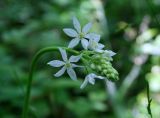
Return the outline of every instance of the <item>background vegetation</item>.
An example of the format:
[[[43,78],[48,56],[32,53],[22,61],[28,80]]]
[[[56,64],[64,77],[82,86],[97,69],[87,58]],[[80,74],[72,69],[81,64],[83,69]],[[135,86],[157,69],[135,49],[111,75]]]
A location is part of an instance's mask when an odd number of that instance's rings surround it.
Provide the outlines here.
[[[75,82],[71,80],[68,76],[64,76],[61,78],[55,78],[51,75],[57,71],[45,64],[51,60],[60,57],[59,53],[49,53],[42,57],[37,66],[33,83],[29,114],[30,118],[149,118],[147,110],[146,83],[148,80],[152,99],[151,107],[153,118],[160,118],[160,32],[160,0],[78,0],[0,0],[0,82],[0,118],[17,118],[21,116],[26,84],[31,60],[34,54],[40,49],[49,46],[67,46],[70,39],[62,31],[63,27],[72,27],[71,16],[77,16],[83,25],[84,24],[91,20],[93,23],[93,31],[101,34],[102,38],[101,42],[105,44],[109,50],[110,48],[118,54],[114,58],[113,64],[120,74],[120,80],[113,85],[111,82],[108,87],[105,87],[105,83],[98,81],[95,86],[89,86],[83,90],[80,90],[79,87],[84,78],[84,72],[78,72],[79,76],[79,81]]]

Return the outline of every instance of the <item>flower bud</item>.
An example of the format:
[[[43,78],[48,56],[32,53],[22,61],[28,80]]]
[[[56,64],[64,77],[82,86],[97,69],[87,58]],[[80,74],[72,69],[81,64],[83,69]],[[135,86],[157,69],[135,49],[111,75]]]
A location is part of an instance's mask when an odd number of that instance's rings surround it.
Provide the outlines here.
[[[90,64],[91,69],[95,70],[96,68],[95,64],[93,63]]]
[[[107,66],[106,64],[102,64],[102,68],[104,69],[108,67]]]
[[[119,79],[118,76],[118,72],[113,68],[111,62],[109,61],[112,61],[112,58],[108,56],[105,56],[105,57],[100,54],[95,54],[97,55],[92,56],[92,61],[90,65],[91,70],[95,71],[96,73],[102,76],[107,78],[107,79],[111,81],[115,81]]]
[[[101,65],[97,65],[96,67],[98,71],[101,71],[102,69]]]

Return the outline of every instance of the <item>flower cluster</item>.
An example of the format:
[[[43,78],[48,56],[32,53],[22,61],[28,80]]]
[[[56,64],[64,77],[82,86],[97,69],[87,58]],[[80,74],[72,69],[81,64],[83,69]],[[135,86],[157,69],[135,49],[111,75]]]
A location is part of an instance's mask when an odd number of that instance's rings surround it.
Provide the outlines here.
[[[67,70],[67,73],[70,77],[73,80],[77,80],[76,71],[75,73],[74,68],[79,67],[84,68],[86,69],[88,74],[86,76],[80,88],[82,89],[89,83],[93,85],[94,84],[96,79],[98,79],[102,80],[107,79],[111,81],[115,81],[119,79],[118,77],[118,73],[113,67],[111,63],[112,59],[112,56],[116,55],[114,54],[117,54],[110,50],[104,50],[104,46],[105,47],[103,44],[99,43],[100,39],[100,35],[93,33],[90,32],[91,26],[92,28],[92,24],[91,22],[87,24],[83,27],[80,24],[77,18],[75,17],[73,17],[73,23],[74,29],[70,28],[64,28],[63,30],[65,34],[72,38],[68,46],[68,48],[59,48],[59,50],[62,56],[63,61],[57,60],[53,60],[47,63],[51,66],[56,67],[63,67],[53,76],[58,77],[62,76]],[[80,42],[81,44],[84,49],[85,50],[77,51],[76,56],[71,56],[68,60],[67,56],[66,51],[65,49],[69,50],[73,50],[73,48],[77,46]],[[82,65],[76,65],[75,63],[79,61],[80,61],[81,59]]]

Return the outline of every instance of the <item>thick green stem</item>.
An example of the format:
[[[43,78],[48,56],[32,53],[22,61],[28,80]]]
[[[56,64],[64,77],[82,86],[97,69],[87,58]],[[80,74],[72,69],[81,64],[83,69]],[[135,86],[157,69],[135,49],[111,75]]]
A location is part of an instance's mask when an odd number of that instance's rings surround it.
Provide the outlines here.
[[[22,118],[27,118],[28,116],[29,99],[30,99],[31,88],[33,77],[33,73],[37,62],[40,57],[44,54],[48,52],[55,51],[59,50],[58,49],[58,47],[49,47],[47,48],[41,49],[41,50],[37,52],[32,61],[30,70],[28,79],[27,84],[26,93],[24,103],[22,115]],[[63,47],[64,50],[65,48],[65,50],[75,54],[79,54],[80,53],[76,51],[68,48]]]

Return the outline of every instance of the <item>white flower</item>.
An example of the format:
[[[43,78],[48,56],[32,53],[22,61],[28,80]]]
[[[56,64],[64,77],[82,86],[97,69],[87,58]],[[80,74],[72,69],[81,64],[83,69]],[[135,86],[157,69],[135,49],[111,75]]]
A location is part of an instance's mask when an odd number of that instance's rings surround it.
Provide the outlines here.
[[[104,47],[104,45],[100,43],[99,42],[100,38],[94,39],[93,38],[89,40],[88,49],[98,52],[102,50]]]
[[[72,63],[74,62],[78,62],[80,60],[81,56],[82,55],[75,56],[71,56],[68,61],[67,55],[65,50],[61,48],[59,48],[59,50],[62,56],[63,61],[58,60],[54,60],[47,63],[48,64],[51,66],[56,67],[63,67],[55,74],[54,75],[55,77],[59,77],[65,73],[63,72],[67,71],[68,74],[72,80],[77,80],[77,77],[75,72],[73,68],[76,67],[83,67]]]
[[[75,29],[69,28],[64,28],[63,31],[69,36],[73,38],[69,44],[68,46],[69,48],[73,48],[77,45],[78,45],[81,40],[82,47],[85,49],[87,49],[88,44],[88,40],[86,39],[89,39],[93,37],[96,39],[101,37],[100,36],[100,35],[95,34],[93,33],[89,33],[90,28],[92,27],[92,23],[90,22],[87,24],[82,28],[81,27],[81,26],[77,18],[75,17],[73,17],[73,25]]]
[[[93,85],[95,84],[95,78],[100,79],[105,79],[105,77],[99,76],[95,75],[97,74],[91,73],[86,76],[84,81],[80,87],[82,89],[87,86],[88,82],[89,83]]]

